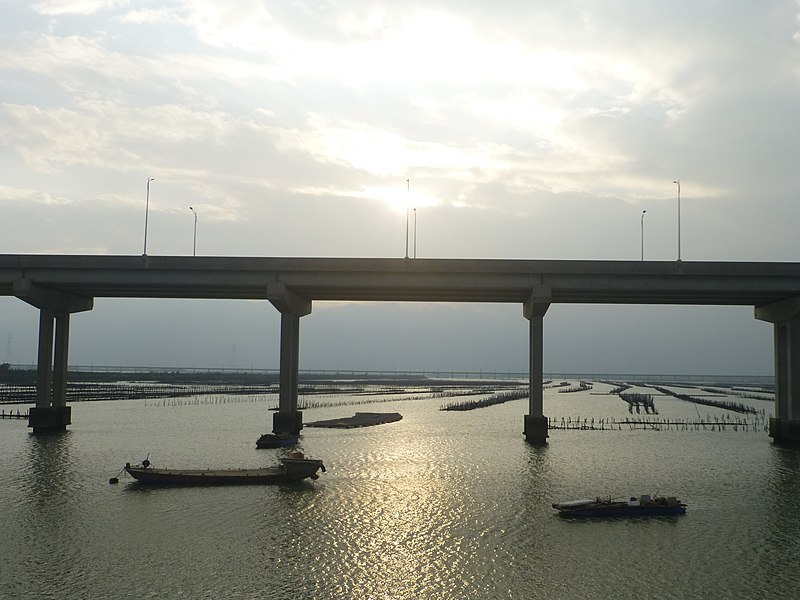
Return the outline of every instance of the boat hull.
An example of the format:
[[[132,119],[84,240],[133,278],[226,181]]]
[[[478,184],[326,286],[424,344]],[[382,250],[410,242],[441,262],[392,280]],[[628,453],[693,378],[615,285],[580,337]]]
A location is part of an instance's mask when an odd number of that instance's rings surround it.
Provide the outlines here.
[[[256,448],[261,449],[289,447],[299,444],[299,436],[275,434],[264,434],[256,441]]]
[[[685,514],[686,508],[681,506],[677,507],[635,507],[624,506],[620,507],[604,507],[581,509],[563,510],[558,513],[562,517],[587,518],[598,517],[635,517],[652,516],[675,515]]]
[[[552,507],[559,511],[560,516],[581,518],[602,517],[631,517],[677,515],[686,514],[686,505],[674,497],[662,497],[652,498],[646,494],[639,497],[631,497],[629,501],[619,501],[608,498],[604,499],[600,498],[554,503]]]
[[[308,478],[316,479],[318,470],[326,471],[321,459],[282,459],[280,466],[252,469],[236,469],[228,470],[220,469],[202,470],[164,469],[126,464],[123,470],[140,483],[159,485],[255,485],[295,483]]]

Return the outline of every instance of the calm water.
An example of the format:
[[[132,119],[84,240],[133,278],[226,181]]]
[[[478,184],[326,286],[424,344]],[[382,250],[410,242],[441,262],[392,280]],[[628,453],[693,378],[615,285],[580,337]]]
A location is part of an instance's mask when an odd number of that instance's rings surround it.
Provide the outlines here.
[[[526,445],[521,434],[527,400],[461,413],[439,411],[442,400],[413,400],[307,410],[305,422],[366,410],[397,411],[405,416],[399,423],[354,430],[305,429],[302,450],[325,461],[328,471],[315,482],[293,486],[142,489],[123,474],[118,485],[107,484],[126,461],[138,462],[149,453],[154,466],[240,467],[273,464],[280,450],[255,450],[256,436],[272,428],[266,400],[156,406],[142,401],[73,404],[73,424],[65,435],[33,438],[24,422],[0,420],[0,598],[552,598],[796,598],[800,587],[800,451],[775,447],[764,431],[553,431],[546,448]],[[657,493],[678,496],[690,505],[686,516],[630,520],[569,521],[556,517],[550,502],[588,496]],[[554,417],[625,417],[628,407],[618,398],[589,393],[561,394],[546,389],[544,413]],[[661,417],[695,417],[695,405],[657,396]],[[772,411],[769,402],[751,401],[754,406]],[[725,412],[698,407],[702,415]]]

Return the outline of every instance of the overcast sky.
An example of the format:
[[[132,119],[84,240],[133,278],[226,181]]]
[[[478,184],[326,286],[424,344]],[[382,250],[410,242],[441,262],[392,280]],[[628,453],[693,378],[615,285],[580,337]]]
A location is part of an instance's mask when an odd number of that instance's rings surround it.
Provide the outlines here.
[[[667,261],[678,258],[677,184],[681,182],[681,258],[685,260],[797,261],[798,255],[800,126],[800,1],[535,1],[257,1],[0,0],[0,253],[142,254],[147,178],[150,185],[147,249],[149,255],[191,255],[197,210],[197,255],[404,257],[407,209],[417,208],[410,244],[420,258],[641,259]],[[687,373],[771,373],[772,326],[753,320],[752,308],[552,306],[545,319],[545,370]],[[301,368],[526,370],[527,324],[518,305],[317,304],[301,326]],[[96,300],[94,310],[72,318],[71,364],[277,367],[279,314],[266,302]],[[38,312],[17,299],[0,301],[0,358],[15,363],[34,362]]]

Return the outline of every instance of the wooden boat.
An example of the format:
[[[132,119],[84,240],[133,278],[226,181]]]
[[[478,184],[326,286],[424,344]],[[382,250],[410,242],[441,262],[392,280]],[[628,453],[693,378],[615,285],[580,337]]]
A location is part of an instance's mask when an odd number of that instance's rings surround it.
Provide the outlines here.
[[[318,479],[317,471],[326,472],[322,460],[305,458],[302,454],[296,453],[289,457],[281,459],[279,465],[270,467],[246,469],[164,469],[151,467],[149,460],[145,459],[140,465],[134,466],[127,462],[123,470],[139,482],[148,484],[169,485],[234,485],[257,484],[277,484],[298,482],[307,478]]]
[[[299,436],[288,434],[283,434],[267,433],[260,436],[256,443],[256,447],[260,449],[271,448],[291,447],[299,443]]]
[[[673,515],[685,514],[687,505],[674,497],[652,497],[646,493],[636,497],[631,497],[627,500],[604,498],[586,499],[563,502],[553,503],[552,507],[559,511],[560,516],[569,517],[605,517],[628,516]]]

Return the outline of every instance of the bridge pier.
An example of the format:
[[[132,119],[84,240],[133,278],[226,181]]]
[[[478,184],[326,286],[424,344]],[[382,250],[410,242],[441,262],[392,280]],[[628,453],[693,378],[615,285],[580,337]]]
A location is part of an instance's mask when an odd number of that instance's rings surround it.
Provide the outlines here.
[[[36,405],[30,409],[28,426],[32,428],[34,434],[64,431],[71,422],[71,407],[66,405],[66,396],[68,365],[69,325],[71,313],[89,310],[93,307],[93,299],[64,293],[34,285],[28,280],[22,279],[14,282],[14,292],[17,297],[40,309],[36,395]]]
[[[770,418],[769,433],[775,443],[789,445],[800,445],[800,296],[755,308],[755,318],[773,323],[774,332],[775,398],[774,417]]]
[[[281,337],[279,403],[278,410],[273,416],[273,433],[299,435],[302,425],[302,411],[298,411],[299,345],[300,317],[311,313],[311,302],[291,291],[281,282],[274,282],[267,285],[267,298],[281,314]]]
[[[543,318],[550,305],[551,297],[551,290],[547,287],[541,286],[533,289],[531,295],[523,304],[523,316],[529,320],[529,414],[524,417],[524,436],[529,443],[538,444],[546,444],[548,436],[548,428],[547,419],[543,414]]]

